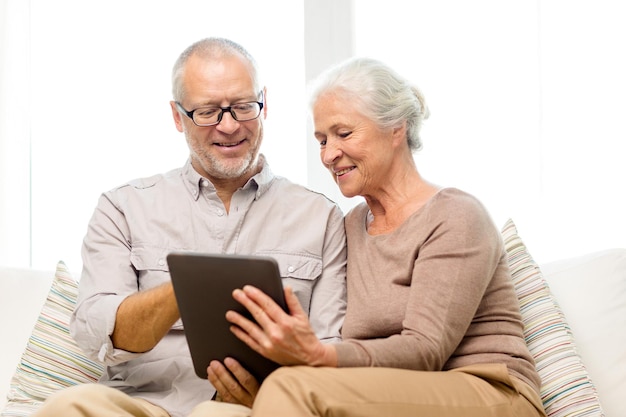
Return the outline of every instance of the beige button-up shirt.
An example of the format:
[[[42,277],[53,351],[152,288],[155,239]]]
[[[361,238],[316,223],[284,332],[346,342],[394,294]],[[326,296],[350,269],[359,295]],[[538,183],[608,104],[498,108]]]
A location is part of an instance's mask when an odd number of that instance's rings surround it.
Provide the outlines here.
[[[90,356],[104,362],[108,366],[100,382],[118,388],[131,395],[146,399],[166,409],[174,417],[186,415],[199,402],[210,399],[215,391],[209,382],[195,375],[180,321],[174,325],[168,334],[149,352],[138,354],[114,348],[110,338],[114,328],[117,308],[124,298],[135,292],[152,288],[170,280],[166,257],[172,251],[195,251],[213,253],[272,255],[277,261],[285,284],[293,288],[305,311],[309,311],[311,324],[320,340],[328,342],[339,340],[346,304],[345,281],[346,253],[343,217],[337,205],[324,196],[272,174],[266,162],[262,170],[233,195],[228,214],[211,182],[198,174],[188,161],[185,166],[167,173],[133,181],[105,193],[99,199],[83,243],[83,269],[79,285],[78,304],[71,321],[71,333],[81,348]]]

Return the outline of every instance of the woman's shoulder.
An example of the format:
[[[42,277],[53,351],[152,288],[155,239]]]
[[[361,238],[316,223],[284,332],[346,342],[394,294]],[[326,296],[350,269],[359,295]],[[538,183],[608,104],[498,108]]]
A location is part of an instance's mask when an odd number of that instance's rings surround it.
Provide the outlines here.
[[[436,206],[437,210],[446,209],[455,211],[460,209],[467,210],[469,209],[481,211],[485,211],[485,207],[477,197],[470,193],[460,189],[452,187],[446,187],[440,189],[431,199],[427,206]]]
[[[369,207],[366,202],[361,202],[349,210],[345,215],[345,219],[346,229],[350,225],[363,224],[369,212]]]
[[[496,228],[489,211],[477,197],[470,193],[459,189],[450,187],[451,188],[442,188],[431,200],[431,204],[428,205],[426,218],[431,222],[439,225],[451,230],[464,231],[482,236],[486,234],[492,234],[499,236]]]

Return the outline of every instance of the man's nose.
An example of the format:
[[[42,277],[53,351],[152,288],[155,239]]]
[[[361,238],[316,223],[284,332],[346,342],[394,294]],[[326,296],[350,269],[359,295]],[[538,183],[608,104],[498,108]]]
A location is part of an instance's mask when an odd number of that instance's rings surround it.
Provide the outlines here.
[[[228,133],[235,131],[239,126],[239,122],[235,118],[232,113],[232,109],[228,109],[223,111],[221,118],[216,127],[221,131]]]

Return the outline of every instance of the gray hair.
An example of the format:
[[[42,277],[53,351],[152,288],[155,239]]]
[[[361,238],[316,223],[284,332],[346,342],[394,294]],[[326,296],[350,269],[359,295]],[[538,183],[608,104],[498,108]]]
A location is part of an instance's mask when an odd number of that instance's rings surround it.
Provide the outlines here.
[[[207,59],[217,59],[228,56],[239,55],[249,62],[252,69],[251,74],[253,80],[255,91],[260,91],[259,76],[259,70],[255,59],[248,51],[239,44],[226,38],[215,37],[211,37],[197,41],[185,49],[180,55],[173,66],[172,73],[172,92],[174,100],[181,101],[185,95],[184,87],[182,81],[185,69],[185,65],[190,57],[194,55]]]
[[[405,120],[407,124],[407,140],[409,148],[414,153],[422,148],[422,143],[419,135],[422,123],[429,115],[429,111],[422,94],[417,87],[413,86],[405,79],[388,66],[381,62],[370,58],[357,57],[349,59],[323,72],[310,86],[309,106],[311,110],[323,92],[339,91],[349,96],[360,113],[370,118],[381,128],[399,127]]]

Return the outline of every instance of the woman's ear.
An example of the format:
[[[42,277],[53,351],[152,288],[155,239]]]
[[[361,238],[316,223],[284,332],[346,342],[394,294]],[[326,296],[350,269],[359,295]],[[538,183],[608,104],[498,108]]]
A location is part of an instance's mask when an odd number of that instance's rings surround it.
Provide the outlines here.
[[[407,122],[406,120],[400,125],[392,128],[392,134],[393,146],[396,147],[402,144],[408,144],[407,137]]]
[[[175,101],[170,101],[170,104],[174,121],[176,126],[177,130],[182,133],[184,130],[182,120],[182,116],[178,110]]]

